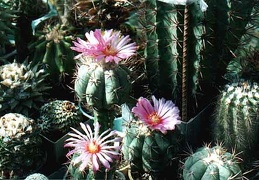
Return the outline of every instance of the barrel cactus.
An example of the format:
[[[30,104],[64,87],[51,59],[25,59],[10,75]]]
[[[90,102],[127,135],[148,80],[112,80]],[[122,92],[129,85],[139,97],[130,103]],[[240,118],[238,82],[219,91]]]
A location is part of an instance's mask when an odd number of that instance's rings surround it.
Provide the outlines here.
[[[135,115],[140,120],[133,120],[128,123],[128,126],[125,131],[125,137],[123,138],[122,151],[125,160],[126,160],[132,164],[132,168],[136,168],[138,172],[144,173],[148,173],[155,178],[162,178],[163,172],[172,164],[178,164],[174,163],[173,159],[177,160],[177,156],[180,151],[182,147],[182,142],[183,138],[179,130],[175,125],[180,123],[179,116],[179,111],[177,107],[170,101],[165,101],[165,99],[156,100],[153,96],[154,108],[148,100],[144,98],[140,98],[136,106],[132,110]]]
[[[70,49],[73,36],[70,34],[72,33],[70,29],[58,23],[54,23],[54,25],[47,23],[42,30],[37,30],[35,36],[35,40],[29,44],[29,48],[31,51],[31,60],[33,64],[41,63],[46,66],[46,69],[52,79],[55,83],[63,81],[66,74],[72,74],[75,68],[75,63],[73,59],[75,53]]]
[[[2,115],[11,112],[20,113],[27,116],[34,114],[38,109],[44,102],[48,92],[49,87],[45,80],[47,76],[46,72],[37,65],[33,66],[26,61],[23,63],[18,63],[14,62],[9,64],[7,64],[0,66],[0,96],[1,94],[0,103],[0,111]]]
[[[1,179],[5,179],[20,178],[30,173],[40,167],[44,163],[45,159],[45,154],[41,147],[42,143],[37,126],[34,120],[27,117],[23,115],[16,113],[9,113],[0,117],[0,165]]]
[[[95,118],[98,120],[107,121],[103,123],[104,130],[113,119],[114,105],[120,105],[127,101],[131,88],[131,83],[129,79],[129,71],[119,62],[134,55],[136,48],[135,43],[129,43],[131,39],[127,36],[123,36],[119,31],[107,30],[103,32],[99,29],[95,30],[85,34],[88,41],[85,41],[79,38],[77,40],[78,42],[73,41],[75,46],[70,48],[80,53],[74,58],[78,59],[78,67],[74,87],[76,95],[80,102],[85,102],[94,110]]]
[[[38,173],[35,173],[31,174],[24,179],[26,180],[48,180],[48,179],[44,174]]]
[[[238,152],[240,152],[244,160],[247,160],[251,158],[251,155],[256,146],[258,138],[258,134],[259,106],[259,87],[257,83],[243,80],[238,81],[225,86],[227,87],[222,91],[217,103],[215,113],[215,122],[213,127],[214,131],[214,138],[216,141],[223,142],[225,147],[229,150],[234,149]]]
[[[55,100],[49,102],[45,104],[39,109],[40,113],[40,115],[37,122],[38,126],[40,127],[43,134],[45,134],[49,132],[60,132],[67,133],[70,129],[70,127],[74,127],[79,125],[79,123],[83,121],[83,117],[79,109],[79,107],[74,104],[74,103],[67,100]]]
[[[239,179],[243,179],[243,177],[241,169],[239,166],[239,162],[236,155],[229,152],[225,149],[219,145],[213,147],[205,146],[198,149],[185,160],[183,168],[183,179],[186,180],[212,180],[210,179],[216,180]]]

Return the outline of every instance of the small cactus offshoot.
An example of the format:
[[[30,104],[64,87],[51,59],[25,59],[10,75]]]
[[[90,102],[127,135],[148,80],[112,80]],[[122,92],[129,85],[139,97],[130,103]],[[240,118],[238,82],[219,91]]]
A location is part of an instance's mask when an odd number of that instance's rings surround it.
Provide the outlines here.
[[[242,179],[242,172],[239,166],[239,163],[237,158],[236,155],[229,152],[221,146],[218,145],[213,147],[206,146],[199,148],[196,152],[192,154],[185,160],[183,168],[183,179],[186,180],[215,180]]]
[[[45,154],[41,147],[42,141],[36,124],[34,120],[27,117],[23,115],[16,113],[9,113],[0,117],[0,170],[1,174],[0,175],[0,179],[6,179],[18,177],[20,178],[30,173],[34,170],[40,167],[44,162],[45,158]]]

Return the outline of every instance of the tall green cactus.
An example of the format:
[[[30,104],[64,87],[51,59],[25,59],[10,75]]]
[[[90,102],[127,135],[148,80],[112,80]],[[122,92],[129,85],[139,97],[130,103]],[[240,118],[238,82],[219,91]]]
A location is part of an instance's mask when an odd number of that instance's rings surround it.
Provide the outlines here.
[[[251,160],[252,156],[250,155],[255,151],[258,140],[258,132],[259,123],[258,125],[259,115],[259,88],[258,84],[246,81],[240,81],[240,82],[227,85],[226,89],[222,91],[217,103],[215,115],[214,134],[214,138],[215,140],[223,143],[225,147],[229,149],[229,150],[233,149],[237,152],[241,153],[241,157],[246,161]]]
[[[226,0],[215,1],[211,0],[206,1],[208,5],[207,11],[203,12],[200,8],[199,2],[195,2],[189,5],[184,6],[180,5],[174,5],[154,0],[150,0],[143,3],[143,8],[138,9],[138,17],[137,30],[139,38],[146,44],[144,51],[145,64],[151,92],[156,95],[175,100],[179,104],[186,103],[187,99],[195,107],[190,107],[196,109],[195,105],[199,98],[204,98],[204,94],[211,97],[211,91],[209,96],[205,91],[209,88],[211,89],[215,83],[218,85],[224,82],[222,77],[226,72],[226,68],[230,60],[234,57],[233,53],[240,43],[241,36],[246,32],[246,25],[252,17],[253,13],[251,13],[252,9],[256,2],[255,0],[236,1]],[[183,105],[182,110],[186,119],[186,115],[187,107]]]

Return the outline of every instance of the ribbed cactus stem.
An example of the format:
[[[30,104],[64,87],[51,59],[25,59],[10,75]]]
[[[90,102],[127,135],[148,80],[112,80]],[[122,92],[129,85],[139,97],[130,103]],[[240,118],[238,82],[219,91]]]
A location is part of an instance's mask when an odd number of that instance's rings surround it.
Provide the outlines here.
[[[184,11],[184,24],[183,41],[183,51],[182,68],[182,119],[183,121],[187,121],[187,113],[188,115],[187,108],[187,100],[188,94],[187,96],[188,85],[188,81],[187,83],[188,77],[188,71],[187,73],[188,65],[187,53],[188,49],[187,45],[188,37],[188,32],[189,18],[189,14],[188,7],[186,4]]]
[[[94,121],[98,121],[101,125],[100,130],[100,132],[103,132],[108,129],[112,128],[113,122],[113,121],[115,118],[115,112],[114,110],[102,109],[94,109],[93,111],[94,117]]]

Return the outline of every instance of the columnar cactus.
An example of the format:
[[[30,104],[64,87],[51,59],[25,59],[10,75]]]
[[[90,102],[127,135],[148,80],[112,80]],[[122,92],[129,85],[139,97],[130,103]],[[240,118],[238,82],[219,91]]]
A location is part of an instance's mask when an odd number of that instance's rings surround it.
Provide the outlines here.
[[[154,177],[159,177],[165,168],[167,168],[172,163],[174,158],[176,159],[181,149],[181,144],[182,138],[178,128],[166,134],[164,134],[158,131],[154,131],[150,130],[147,126],[139,122],[131,121],[125,133],[125,138],[124,136],[123,141],[122,152],[125,160],[126,160],[132,164],[132,168],[137,170],[142,173],[148,173]]]
[[[41,137],[39,136],[39,132],[36,124],[34,120],[20,114],[14,113],[9,113],[0,117],[0,170],[1,174],[0,175],[1,179],[18,178],[24,177],[26,175],[37,168],[39,168],[44,162],[45,158],[45,154],[42,149],[41,145],[42,145]]]
[[[74,43],[75,46],[70,48],[80,53],[74,58],[78,60],[78,69],[74,86],[75,92],[80,102],[86,102],[94,111],[95,120],[102,121],[103,130],[110,127],[114,118],[115,108],[116,105],[120,105],[127,101],[131,88],[131,83],[129,79],[129,70],[119,62],[129,58],[135,54],[136,48],[135,43],[128,43],[132,40],[128,36],[124,36],[118,31],[112,29],[103,31],[97,29],[85,34],[88,41],[85,41],[79,38]]]
[[[179,130],[175,125],[181,123],[179,113],[179,109],[174,105],[172,101],[166,101],[163,98],[158,100],[153,96],[152,98],[154,106],[150,101],[142,97],[138,99],[137,105],[133,107],[132,111],[135,116],[139,120],[133,120],[129,121],[128,126],[125,131],[125,137],[123,138],[122,151],[123,155],[126,160],[132,164],[132,168],[136,168],[138,172],[144,173],[149,173],[153,178],[162,179],[165,177],[163,172],[172,165],[177,165],[178,163],[177,156],[180,151],[182,147],[183,138]]]
[[[256,15],[251,12],[257,1],[253,0],[238,1],[224,0],[219,1],[209,0],[205,2],[208,4],[207,12],[203,12],[198,1],[193,1],[193,3],[185,6],[177,5],[173,5],[174,1],[167,1],[173,4],[165,3],[160,1],[150,0],[143,3],[140,7],[136,15],[134,14],[133,18],[138,17],[138,23],[133,25],[136,29],[140,43],[144,44],[144,51],[143,55],[145,59],[146,68],[149,85],[152,94],[170,99],[174,99],[179,104],[183,104],[186,99],[192,104],[196,105],[197,99],[201,97],[200,94],[206,88],[211,88],[212,83],[223,83],[221,78],[226,72],[227,63],[234,57],[233,53],[240,43],[241,36],[246,33],[246,24]],[[186,109],[181,110],[184,113]],[[211,93],[207,96],[211,97]]]
[[[37,39],[29,44],[29,48],[32,52],[31,56],[31,60],[33,64],[41,63],[46,66],[46,69],[50,76],[53,82],[61,82],[66,74],[70,74],[71,75],[75,68],[75,61],[73,60],[74,56],[74,52],[70,49],[73,37],[69,29],[65,27],[58,23],[54,24],[55,25],[47,24],[41,31],[37,31],[35,37]]]
[[[228,150],[235,149],[235,151],[241,153],[241,157],[245,160],[251,159],[251,154],[255,148],[258,141],[259,113],[259,88],[258,84],[254,82],[244,81],[238,81],[240,82],[230,84],[226,86],[225,90],[222,91],[215,109],[215,123],[213,128],[214,130],[214,138],[216,141],[223,142],[224,145]]]
[[[196,152],[192,154],[185,160],[183,168],[183,179],[186,180],[207,180],[211,179],[216,180],[238,179],[242,180],[242,172],[239,166],[239,163],[236,154],[232,154],[222,147],[218,145],[219,146],[209,147],[207,146],[199,148]]]
[[[15,62],[0,66],[0,96],[1,94],[0,103],[0,110],[2,115],[5,113],[11,112],[20,113],[26,115],[31,115],[42,105],[45,100],[45,97],[47,97],[47,92],[50,88],[45,81],[47,75],[44,69],[40,69],[38,65],[33,66],[25,62],[21,64]]]
[[[54,132],[56,131],[65,133],[69,131],[70,127],[74,127],[79,125],[79,123],[83,121],[83,117],[81,111],[80,113],[79,107],[74,104],[74,103],[67,100],[55,100],[45,104],[39,109],[40,113],[39,119],[38,119],[37,123],[38,125],[41,129],[42,133],[46,134],[46,133],[50,132]]]

